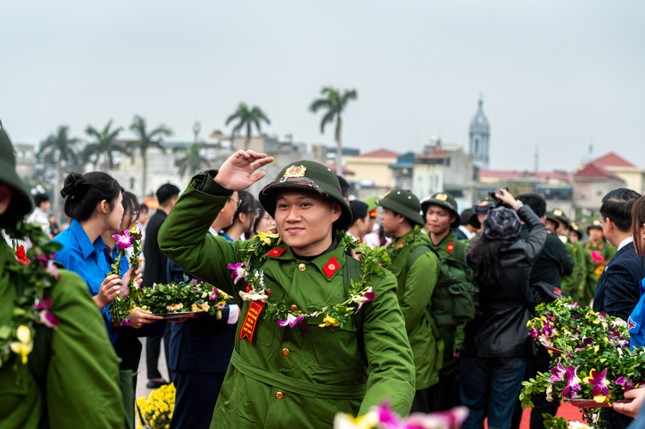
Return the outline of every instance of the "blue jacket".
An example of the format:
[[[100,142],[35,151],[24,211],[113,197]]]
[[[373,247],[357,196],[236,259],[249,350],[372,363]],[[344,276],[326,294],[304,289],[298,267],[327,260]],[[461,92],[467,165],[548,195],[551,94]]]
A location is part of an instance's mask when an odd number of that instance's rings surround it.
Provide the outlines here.
[[[598,282],[594,296],[593,311],[604,311],[611,315],[619,317],[626,321],[638,303],[640,296],[640,281],[644,277],[645,263],[645,258],[637,255],[632,245],[626,245],[618,251],[606,266]]]
[[[636,307],[629,317],[627,324],[630,336],[630,347],[645,346],[645,330],[643,327],[643,323],[645,323],[645,278],[643,278],[641,282],[641,297]]]

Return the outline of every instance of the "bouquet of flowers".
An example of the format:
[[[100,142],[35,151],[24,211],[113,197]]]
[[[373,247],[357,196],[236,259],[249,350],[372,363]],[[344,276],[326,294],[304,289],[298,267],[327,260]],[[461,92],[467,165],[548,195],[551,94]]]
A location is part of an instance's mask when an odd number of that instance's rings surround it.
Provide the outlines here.
[[[116,240],[116,245],[118,250],[118,254],[115,260],[111,265],[111,269],[110,274],[120,274],[120,264],[123,257],[127,257],[132,273],[126,289],[127,293],[116,297],[111,306],[111,310],[113,321],[120,325],[129,325],[128,315],[133,311],[140,296],[140,285],[135,282],[135,274],[141,265],[142,260],[141,256],[142,252],[141,245],[141,240],[142,236],[141,232],[137,227],[133,227],[132,229],[120,232],[112,237]]]
[[[536,377],[524,382],[520,398],[523,408],[532,406],[531,395],[546,392],[548,399],[556,395],[581,407],[586,421],[593,424],[597,423],[599,418],[599,407],[610,407],[612,402],[622,400],[625,391],[635,388],[645,380],[645,348],[629,349],[629,336],[622,320],[578,306],[574,301],[563,299],[546,304],[541,304],[537,307],[538,317],[528,321],[529,335],[547,347],[552,347],[552,367],[549,372],[539,373]]]
[[[469,414],[467,407],[456,407],[450,410],[430,414],[414,413],[406,418],[402,418],[392,411],[388,403],[384,403],[369,412],[357,418],[344,413],[339,413],[335,416],[334,423],[334,429],[459,429]]]
[[[136,407],[139,418],[138,428],[143,429],[169,429],[175,402],[176,390],[172,383],[161,387],[152,391],[148,397],[141,397],[136,400]]]
[[[582,307],[569,298],[561,298],[549,303],[541,303],[535,308],[539,316],[526,323],[529,330],[529,335],[554,353],[569,353],[592,344],[608,348],[624,348],[630,344],[625,322],[618,318],[608,315],[603,312],[595,312],[586,307]]]

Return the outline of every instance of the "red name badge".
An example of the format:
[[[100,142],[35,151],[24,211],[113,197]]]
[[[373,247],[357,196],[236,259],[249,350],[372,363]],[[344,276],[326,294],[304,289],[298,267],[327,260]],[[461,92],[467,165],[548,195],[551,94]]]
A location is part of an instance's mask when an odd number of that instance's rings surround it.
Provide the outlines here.
[[[257,301],[252,301],[247,312],[242,325],[240,333],[240,340],[247,339],[251,345],[252,343],[254,334],[259,317],[266,303]]]

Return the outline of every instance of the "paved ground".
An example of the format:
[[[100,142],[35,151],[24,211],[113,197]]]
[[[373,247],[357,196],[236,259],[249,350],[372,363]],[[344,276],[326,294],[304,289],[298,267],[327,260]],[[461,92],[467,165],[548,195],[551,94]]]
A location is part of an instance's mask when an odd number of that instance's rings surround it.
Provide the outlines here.
[[[143,345],[143,349],[139,366],[139,370],[137,380],[136,397],[146,396],[150,393],[151,389],[146,388],[147,378],[146,353],[146,349],[145,344],[146,338],[140,338]],[[165,354],[163,350],[163,344],[162,342],[161,353],[159,359],[158,368],[162,375],[165,380],[169,381],[166,362],[166,358]]]

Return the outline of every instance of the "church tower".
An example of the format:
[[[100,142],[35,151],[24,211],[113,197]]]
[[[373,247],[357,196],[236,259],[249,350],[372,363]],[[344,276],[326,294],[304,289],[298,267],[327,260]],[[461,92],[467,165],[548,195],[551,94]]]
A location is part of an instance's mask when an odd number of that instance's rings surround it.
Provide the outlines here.
[[[469,153],[475,165],[480,169],[489,169],[489,151],[490,125],[483,111],[483,100],[481,96],[478,102],[478,109],[470,124],[469,135]]]

